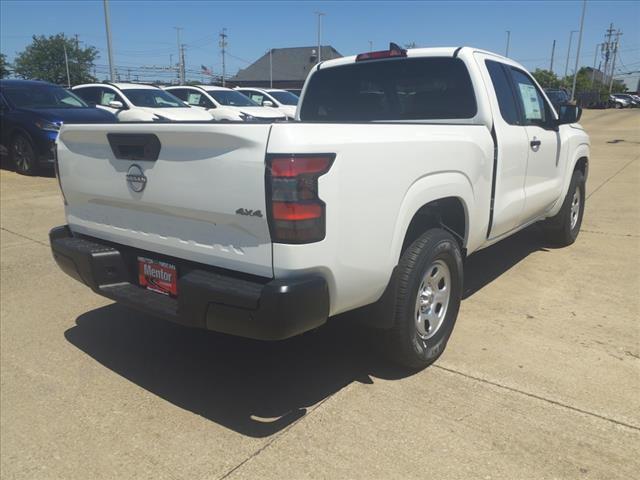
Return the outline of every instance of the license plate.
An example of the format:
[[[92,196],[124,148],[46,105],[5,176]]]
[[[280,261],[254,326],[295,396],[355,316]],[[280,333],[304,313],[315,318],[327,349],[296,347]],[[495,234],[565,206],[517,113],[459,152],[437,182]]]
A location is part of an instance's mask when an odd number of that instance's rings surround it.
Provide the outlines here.
[[[166,295],[177,296],[177,270],[175,265],[164,262],[143,257],[138,257],[139,285],[149,290]]]

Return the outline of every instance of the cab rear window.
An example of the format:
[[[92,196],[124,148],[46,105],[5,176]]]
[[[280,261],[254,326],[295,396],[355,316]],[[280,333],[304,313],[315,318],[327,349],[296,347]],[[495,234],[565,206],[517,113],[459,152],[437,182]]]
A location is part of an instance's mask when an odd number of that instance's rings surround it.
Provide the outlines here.
[[[477,112],[475,95],[467,68],[460,59],[448,57],[408,58],[360,62],[343,66],[321,69],[311,77],[300,111],[300,119],[304,121],[327,122],[341,122],[458,119],[468,119],[474,117]]]

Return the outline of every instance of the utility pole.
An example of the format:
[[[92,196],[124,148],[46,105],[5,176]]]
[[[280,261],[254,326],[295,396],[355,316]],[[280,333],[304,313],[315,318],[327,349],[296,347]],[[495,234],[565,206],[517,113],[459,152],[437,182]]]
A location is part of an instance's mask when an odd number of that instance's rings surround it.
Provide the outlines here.
[[[577,78],[579,62],[581,46],[583,30],[585,13],[586,9],[586,0],[583,0],[582,12],[581,17],[578,44],[576,56],[575,66],[573,80],[571,97],[571,101],[574,101],[575,97],[575,93]]]
[[[317,63],[321,63],[321,18],[326,14],[318,11],[314,13],[318,16],[317,37],[318,50],[317,55]]]
[[[66,46],[66,37],[63,36],[63,46],[65,62],[66,69],[67,83],[68,88],[72,87],[71,86],[69,68],[68,58]]]
[[[273,49],[270,49],[269,52],[270,73],[270,88],[273,88],[273,70],[272,57]]]
[[[611,95],[614,78],[616,59],[617,59],[617,55],[619,43],[619,38],[622,34],[622,32],[618,29],[616,36],[615,42],[613,46],[613,58],[609,88],[609,92]]]
[[[182,27],[174,27],[177,33],[178,58],[178,71],[179,83],[180,85],[184,84],[184,77],[183,58],[181,38],[181,33]]]
[[[556,40],[553,40],[552,50],[551,54],[550,71],[551,72],[553,73],[553,69],[554,57],[555,52]]]
[[[369,45],[369,50],[370,52],[373,51],[373,42],[370,40],[368,41]]]
[[[104,11],[106,32],[107,38],[108,57],[109,65],[109,78],[112,83],[115,79],[115,68],[113,62],[113,56],[112,43],[110,23],[110,17],[108,0],[103,0]]]
[[[226,28],[223,28],[221,33],[219,35],[220,39],[219,41],[219,45],[221,49],[222,59],[222,86],[225,86],[226,67],[225,56],[225,50],[228,44],[226,40],[228,36],[226,33]]]
[[[572,38],[573,34],[579,32],[571,30],[570,34],[568,47],[564,74],[563,81],[563,83],[568,74],[568,67],[569,63],[572,40]]]
[[[507,35],[506,48],[505,57],[508,57],[509,55],[510,39],[511,31],[509,30],[506,31]]]
[[[180,68],[181,84],[183,84],[186,82],[186,78],[185,57],[185,45],[181,43],[180,48]]]
[[[613,24],[612,22],[607,30],[605,35],[606,41],[604,45],[603,52],[605,57],[605,61],[603,75],[603,83],[606,83],[608,79],[607,79],[609,67],[609,63],[612,44],[611,46],[611,37],[614,31]]]

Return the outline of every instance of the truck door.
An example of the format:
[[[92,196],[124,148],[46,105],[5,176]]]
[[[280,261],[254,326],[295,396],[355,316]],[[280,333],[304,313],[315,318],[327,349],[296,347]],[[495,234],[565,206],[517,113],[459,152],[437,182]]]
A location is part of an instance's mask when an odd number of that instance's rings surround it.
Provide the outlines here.
[[[559,172],[560,156],[560,136],[551,107],[529,75],[520,69],[509,67],[520,107],[528,139],[528,152],[526,174],[524,186],[525,200],[523,212],[520,223],[525,223],[538,217],[554,205],[561,192],[561,176]]]
[[[497,149],[497,156],[494,161],[493,175],[492,212],[487,233],[487,238],[495,238],[517,227],[521,219],[524,206],[524,187],[529,144],[526,129],[519,114],[515,92],[508,71],[509,66],[496,60],[498,58],[476,52],[475,56],[487,86],[493,117],[493,134]]]

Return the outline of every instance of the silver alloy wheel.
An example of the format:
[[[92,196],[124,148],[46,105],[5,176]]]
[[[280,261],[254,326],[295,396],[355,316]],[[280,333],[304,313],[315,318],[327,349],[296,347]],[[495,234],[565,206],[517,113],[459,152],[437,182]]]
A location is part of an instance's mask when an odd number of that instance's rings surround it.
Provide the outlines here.
[[[14,141],[13,150],[13,156],[16,167],[19,171],[24,172],[28,171],[33,160],[33,151],[31,147],[26,140],[22,136],[18,136]]]
[[[580,187],[576,187],[572,200],[570,214],[570,227],[572,231],[577,224],[580,210],[580,204],[581,196],[580,191],[581,193]]]
[[[414,318],[418,335],[425,340],[434,336],[442,325],[446,315],[451,295],[451,274],[447,265],[441,260],[435,260],[427,269],[417,293]]]

